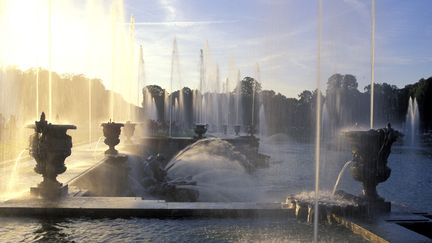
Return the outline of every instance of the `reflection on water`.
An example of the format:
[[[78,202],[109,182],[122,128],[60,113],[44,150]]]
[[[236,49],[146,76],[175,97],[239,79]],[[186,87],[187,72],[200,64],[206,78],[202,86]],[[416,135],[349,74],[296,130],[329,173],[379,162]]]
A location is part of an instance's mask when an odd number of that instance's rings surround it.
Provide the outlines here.
[[[56,219],[46,219],[40,220],[24,218],[22,219],[2,218],[0,224],[0,241],[25,242],[103,242],[220,242],[248,242],[252,241],[269,242],[311,242],[313,227],[303,223],[299,223],[294,219],[261,219],[257,220],[251,219],[169,219],[165,220],[155,219],[85,219],[87,218],[62,220]],[[341,227],[322,226],[320,230],[320,242],[365,242],[361,237],[353,235],[346,229]]]
[[[58,219],[43,219],[37,221],[36,225],[40,225],[38,227],[36,226],[32,238],[33,241],[46,242],[53,242],[57,241],[64,242],[69,242],[68,235],[65,231],[67,230],[63,230],[68,228],[67,224],[71,222],[70,221]]]

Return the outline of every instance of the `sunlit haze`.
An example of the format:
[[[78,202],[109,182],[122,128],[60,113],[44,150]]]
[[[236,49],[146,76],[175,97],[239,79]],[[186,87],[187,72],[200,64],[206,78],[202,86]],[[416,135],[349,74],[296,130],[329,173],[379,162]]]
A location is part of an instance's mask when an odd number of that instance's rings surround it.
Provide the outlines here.
[[[169,87],[172,40],[177,37],[182,84],[195,89],[199,86],[199,52],[208,41],[209,51],[213,63],[219,65],[222,79],[233,77],[239,68],[241,76],[256,76],[256,63],[260,65],[263,88],[276,90],[288,96],[294,97],[304,89],[313,89],[315,76],[317,31],[316,26],[316,5],[314,1],[247,0],[229,1],[166,0],[152,1],[147,0],[97,1],[52,1],[51,11],[52,15],[52,70],[64,73],[82,73],[89,77],[100,77],[109,89],[112,76],[127,68],[136,68],[125,62],[137,62],[139,46],[142,45],[145,64],[146,84],[158,84],[163,87]],[[426,20],[432,15],[431,1],[425,0],[402,1],[379,0],[376,7],[376,81],[390,83],[401,87],[420,78],[428,76],[432,62],[432,49],[428,47],[432,34],[431,22]],[[324,81],[333,73],[349,73],[356,76],[361,90],[370,82],[370,2],[357,0],[330,0],[323,3],[322,77]],[[16,65],[25,69],[39,66],[48,67],[48,22],[49,0],[26,1],[22,0],[8,1],[2,0],[0,26],[2,30],[1,47],[1,64]],[[131,15],[135,17],[135,35],[132,46],[128,41]],[[113,42],[125,42],[121,49],[112,51]],[[124,52],[124,46],[130,45],[135,58],[126,57],[132,54]],[[117,63],[112,63],[112,55],[117,57]],[[112,65],[116,66],[116,71],[111,70]],[[116,88],[123,93],[120,85]],[[126,65],[119,69],[118,64]]]

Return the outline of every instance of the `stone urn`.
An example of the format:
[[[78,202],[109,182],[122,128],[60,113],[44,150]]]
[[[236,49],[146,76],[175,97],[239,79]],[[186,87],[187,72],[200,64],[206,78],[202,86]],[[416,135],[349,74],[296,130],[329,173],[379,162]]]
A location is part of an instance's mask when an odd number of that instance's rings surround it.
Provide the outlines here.
[[[255,125],[251,124],[253,125],[249,125],[247,128],[247,132],[249,136],[254,136],[255,132],[256,134],[256,129]]]
[[[228,125],[222,125],[223,134],[226,135],[227,135],[228,127]]]
[[[350,142],[352,147],[353,165],[351,168],[351,173],[354,179],[362,183],[363,185],[363,190],[362,197],[368,201],[372,202],[375,201],[385,201],[378,194],[376,188],[377,185],[387,180],[390,176],[391,170],[387,165],[387,160],[390,154],[392,145],[402,134],[391,128],[390,124],[385,128],[375,130],[373,129],[366,131],[353,131],[345,132],[344,134]]]
[[[239,136],[240,131],[241,127],[240,125],[235,125],[234,127],[234,131],[236,136]]]
[[[107,155],[118,155],[118,151],[114,147],[120,143],[120,139],[119,138],[121,133],[121,129],[124,125],[125,124],[112,122],[111,121],[106,123],[102,123],[101,125],[103,128],[103,133],[105,137],[104,143],[109,146],[109,149],[105,151],[106,156]]]
[[[209,125],[203,124],[196,124],[195,127],[194,131],[197,135],[196,138],[200,139],[204,138],[204,135],[207,131],[207,126]]]
[[[76,126],[72,125],[59,125],[48,123],[45,118],[45,114],[43,111],[39,121],[34,122],[36,123],[27,127],[34,129],[35,133],[30,136],[30,143],[29,150],[30,154],[36,161],[35,172],[43,176],[43,181],[36,187],[31,187],[31,192],[33,195],[40,196],[44,198],[54,199],[67,194],[67,185],[65,186],[56,179],[57,175],[64,173],[66,171],[65,160],[67,157],[71,155],[72,141],[72,137],[66,134],[68,129],[76,129]]]
[[[127,121],[124,125],[123,131],[126,138],[126,143],[130,144],[132,143],[131,138],[134,134],[136,124],[129,121]]]

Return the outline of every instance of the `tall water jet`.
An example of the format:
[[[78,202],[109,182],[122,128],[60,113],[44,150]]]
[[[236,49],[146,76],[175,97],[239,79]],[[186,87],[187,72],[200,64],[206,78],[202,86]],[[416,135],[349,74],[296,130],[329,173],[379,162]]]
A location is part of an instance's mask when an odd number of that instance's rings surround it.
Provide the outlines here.
[[[152,119],[156,121],[159,120],[158,115],[155,99],[153,97],[151,100],[150,115],[150,119]]]
[[[149,89],[149,87],[145,87],[143,90],[144,101],[143,102],[143,106],[146,118],[152,120],[158,120],[156,102],[155,104],[155,99]]]
[[[128,90],[126,90],[126,94],[129,94],[124,98],[130,98],[128,107],[127,112],[128,112],[127,116],[127,120],[134,120],[138,116],[134,112],[133,105],[136,100],[132,98],[136,94],[136,90],[138,90],[137,81],[139,77],[139,72],[135,73],[134,67],[135,61],[135,42],[134,44],[135,36],[135,20],[134,16],[130,16],[129,33],[126,46],[127,50],[127,57],[126,64],[127,62],[126,71],[126,76],[128,80]]]
[[[130,119],[132,114],[131,109],[136,100],[135,96],[136,94],[135,90],[138,77],[138,61],[135,55],[135,46],[136,42],[135,37],[135,22],[133,16],[129,19],[129,24],[125,25],[125,17],[123,1],[114,1],[111,7],[110,17],[111,23],[111,28],[110,32],[111,36],[111,73],[109,86],[111,91],[110,98],[110,116],[115,120]],[[125,109],[122,100],[124,100],[131,104]],[[125,28],[127,26],[130,28]]]
[[[267,124],[264,107],[264,104],[261,104],[259,111],[259,134],[261,138],[263,138],[267,136]]]
[[[118,15],[117,10],[118,9],[113,6],[111,8],[111,77],[109,87],[110,85],[110,113],[109,117],[114,121],[115,120],[114,113],[115,102],[114,98],[114,94],[115,84],[114,84],[116,76],[116,39],[117,21],[118,23],[117,17]]]
[[[327,106],[327,102],[325,101],[324,100],[322,107],[323,107],[322,114],[322,125],[321,123],[323,134],[322,132],[322,136],[324,140],[328,140],[331,139],[334,134],[333,135],[333,131],[331,123],[330,116]]]
[[[374,93],[375,73],[375,24],[376,26],[375,19],[375,0],[372,0],[371,3],[371,79],[370,100],[370,128],[372,129],[374,126]]]
[[[89,130],[88,135],[88,142],[91,147],[92,137],[92,80],[90,79],[88,79],[88,121],[89,119],[88,124],[89,124],[88,126]]]
[[[49,0],[48,3],[48,37],[47,35],[48,41],[47,40],[48,48],[48,73],[49,71],[48,78],[48,89],[49,116],[49,120],[53,120],[53,110],[52,108],[53,102],[52,77],[52,0]]]
[[[35,93],[35,105],[36,117],[35,115],[36,119],[39,115],[39,76],[40,68],[37,68],[36,71],[36,82],[35,86],[36,86],[35,91],[36,95]]]
[[[222,114],[224,114],[223,121],[223,129],[222,129],[225,135],[227,133],[228,125],[229,127],[230,108],[230,99],[229,82],[229,78],[226,78],[226,80],[224,84],[224,91],[223,98],[224,96],[222,110]]]
[[[145,66],[143,54],[143,50],[142,45],[140,45],[139,60],[138,67],[138,71],[137,88],[138,86],[137,93],[138,91],[137,98],[137,104],[141,103],[140,102],[140,99],[141,91],[145,86],[146,85]]]
[[[241,91],[242,83],[241,85],[240,74],[240,70],[238,70],[237,73],[237,85],[235,97],[236,115],[236,119],[235,124],[237,125],[241,125],[242,119],[242,106]]]
[[[319,203],[319,186],[320,164],[320,153],[321,131],[321,77],[321,52],[322,30],[322,0],[318,0],[317,29],[317,61],[316,84],[317,88],[316,111],[316,123],[315,146],[315,187],[314,218],[314,242],[318,242],[318,227],[319,213],[318,209]]]
[[[250,128],[252,132],[255,128],[255,98],[257,82],[256,80],[253,80],[252,87],[252,96],[251,117],[251,121]]]
[[[199,77],[200,81],[199,86],[199,90],[196,96],[197,115],[197,119],[196,122],[199,123],[203,123],[203,107],[202,102],[203,104],[203,99],[205,80],[205,73],[204,58],[204,54],[203,49],[200,49],[200,64]]]
[[[220,115],[221,107],[223,105],[221,102],[220,95],[221,91],[220,82],[221,84],[220,76],[220,72],[219,65],[217,65],[216,68],[216,88],[214,94],[215,92],[215,99],[214,97],[215,103],[214,109],[216,123],[217,127],[217,131],[220,131],[223,123]]]
[[[410,97],[408,103],[405,126],[405,131],[409,139],[409,143],[407,143],[411,146],[415,146],[418,145],[419,135],[419,111],[417,102],[416,98],[414,98]]]
[[[173,136],[172,135],[173,110],[173,97],[174,91],[177,87],[179,92],[178,97],[178,101],[179,105],[178,106],[180,119],[176,122],[182,123],[181,120],[183,118],[182,111],[179,111],[182,109],[183,101],[183,93],[181,81],[180,64],[179,60],[179,56],[177,42],[176,38],[174,38],[173,43],[172,55],[171,60],[170,86],[171,91],[170,98],[169,107],[170,111],[169,116],[169,136]],[[176,87],[174,87],[175,77],[179,78]]]
[[[170,99],[171,101],[170,95],[165,89],[164,91],[164,121],[166,122],[168,121],[169,123],[170,109]]]

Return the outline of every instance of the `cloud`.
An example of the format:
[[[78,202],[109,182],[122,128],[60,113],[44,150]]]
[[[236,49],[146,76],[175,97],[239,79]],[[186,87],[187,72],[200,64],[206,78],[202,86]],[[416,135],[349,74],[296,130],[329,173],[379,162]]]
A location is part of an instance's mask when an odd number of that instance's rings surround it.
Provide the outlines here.
[[[162,8],[165,9],[166,13],[166,19],[169,21],[173,21],[177,16],[177,11],[175,7],[174,6],[173,2],[170,0],[159,0],[159,2]]]
[[[238,21],[232,20],[219,20],[217,21],[174,21],[154,22],[139,22],[135,23],[135,26],[166,26],[183,27],[188,28],[186,27],[200,26],[216,24],[221,24],[234,23]]]

